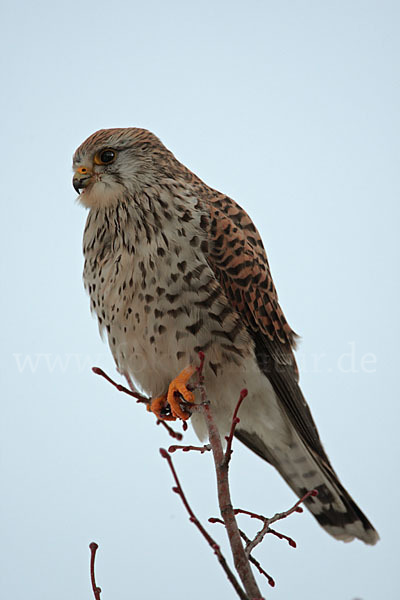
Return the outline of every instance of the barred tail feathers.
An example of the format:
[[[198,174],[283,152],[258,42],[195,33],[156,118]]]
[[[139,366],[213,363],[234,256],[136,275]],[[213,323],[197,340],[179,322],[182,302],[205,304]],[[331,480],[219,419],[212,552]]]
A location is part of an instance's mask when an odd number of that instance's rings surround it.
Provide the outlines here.
[[[272,464],[279,472],[291,488],[300,498],[309,490],[316,489],[319,494],[315,497],[310,497],[305,501],[305,505],[324,529],[331,535],[337,539],[345,542],[349,542],[356,538],[361,540],[367,544],[373,545],[379,540],[379,536],[375,529],[342,485],[329,463],[305,447],[304,443],[299,438],[284,450],[269,449],[256,433],[249,433],[242,429],[237,429],[236,434],[237,438],[262,458]]]

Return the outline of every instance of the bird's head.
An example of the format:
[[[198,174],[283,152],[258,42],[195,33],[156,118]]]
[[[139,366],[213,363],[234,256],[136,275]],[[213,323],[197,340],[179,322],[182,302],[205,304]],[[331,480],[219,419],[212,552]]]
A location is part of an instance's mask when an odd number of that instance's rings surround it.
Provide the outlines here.
[[[126,198],[146,187],[155,183],[163,177],[174,177],[174,172],[179,171],[180,165],[171,152],[167,150],[157,137],[147,130],[134,128],[99,130],[83,142],[76,151],[73,158],[73,186],[80,195],[79,200],[86,208],[105,208],[117,205],[122,198]]]

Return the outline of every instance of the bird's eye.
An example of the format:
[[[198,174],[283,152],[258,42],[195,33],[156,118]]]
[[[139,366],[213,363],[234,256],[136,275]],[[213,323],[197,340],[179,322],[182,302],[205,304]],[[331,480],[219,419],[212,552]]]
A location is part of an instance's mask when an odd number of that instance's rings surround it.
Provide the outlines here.
[[[94,162],[99,165],[110,164],[115,161],[117,155],[115,151],[111,149],[105,149],[96,153],[94,157]]]

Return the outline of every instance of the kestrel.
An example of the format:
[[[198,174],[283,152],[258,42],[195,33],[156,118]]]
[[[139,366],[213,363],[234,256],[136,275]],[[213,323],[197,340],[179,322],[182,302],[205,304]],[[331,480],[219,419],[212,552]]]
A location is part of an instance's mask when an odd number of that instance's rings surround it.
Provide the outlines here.
[[[152,400],[151,409],[160,418],[189,418],[182,401],[197,401],[187,386],[200,350],[205,353],[205,384],[214,416],[222,436],[228,432],[240,389],[248,388],[248,395],[240,410],[240,423],[236,431],[237,438],[262,458],[273,465],[299,497],[312,488],[318,490],[318,496],[308,498],[307,507],[325,530],[336,538],[347,542],[357,538],[368,544],[375,544],[379,538],[374,528],[341,484],[325,452],[309,408],[301,392],[294,355],[296,336],[288,324],[280,307],[260,235],[247,213],[231,199],[209,187],[177,160],[155,135],[142,128],[100,130],[93,134],[76,150],[73,160],[74,175],[73,184],[82,205],[89,209],[83,240],[84,280],[101,332],[105,332],[119,372],[130,375]],[[193,414],[191,421],[200,440],[206,436],[201,414]]]

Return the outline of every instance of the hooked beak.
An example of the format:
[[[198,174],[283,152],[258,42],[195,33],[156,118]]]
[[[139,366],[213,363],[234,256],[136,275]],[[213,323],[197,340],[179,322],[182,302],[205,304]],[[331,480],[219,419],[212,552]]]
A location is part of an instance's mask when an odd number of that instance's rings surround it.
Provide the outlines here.
[[[89,168],[85,167],[79,167],[74,174],[73,181],[73,186],[76,192],[80,195],[80,191],[88,186],[93,176],[93,172]]]

